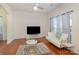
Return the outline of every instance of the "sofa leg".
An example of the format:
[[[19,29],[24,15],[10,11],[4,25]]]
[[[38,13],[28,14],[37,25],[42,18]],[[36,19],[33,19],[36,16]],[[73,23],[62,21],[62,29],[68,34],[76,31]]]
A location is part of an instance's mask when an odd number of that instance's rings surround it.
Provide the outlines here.
[[[60,48],[61,54],[64,54],[65,49],[64,48]]]

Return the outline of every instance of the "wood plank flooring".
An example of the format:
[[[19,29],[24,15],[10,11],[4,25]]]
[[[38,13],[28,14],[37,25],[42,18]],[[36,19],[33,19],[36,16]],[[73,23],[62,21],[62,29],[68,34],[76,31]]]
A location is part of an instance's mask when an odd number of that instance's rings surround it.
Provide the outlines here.
[[[0,51],[1,55],[15,55],[17,50],[20,45],[25,44],[26,44],[26,39],[24,38],[20,39],[15,39],[11,44],[7,45],[5,40],[4,42],[3,40],[3,43],[1,47],[0,45]],[[63,54],[62,51],[58,48],[56,47],[45,39],[46,38],[37,38],[38,42],[42,42],[47,45],[47,46],[51,51],[52,55],[75,55],[75,53],[73,53],[73,52],[68,50],[64,50]]]

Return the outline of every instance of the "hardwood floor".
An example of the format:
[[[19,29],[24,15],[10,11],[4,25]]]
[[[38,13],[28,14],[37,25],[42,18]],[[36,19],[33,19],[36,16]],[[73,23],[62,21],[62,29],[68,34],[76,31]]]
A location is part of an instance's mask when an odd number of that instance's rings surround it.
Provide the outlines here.
[[[4,54],[3,53],[3,51],[2,51],[7,44],[7,40],[0,40],[0,55]]]
[[[4,55],[15,55],[17,50],[20,45],[25,44],[26,44],[25,41],[26,43],[26,39],[22,38],[23,39],[18,39],[14,40],[11,44],[7,45],[5,40],[4,45],[3,43],[2,48],[0,45],[1,50],[0,48],[0,53]],[[58,48],[54,46],[54,45],[50,43],[44,38],[37,38],[38,42],[42,42],[47,45],[48,48],[50,49],[52,54],[57,55],[74,55],[76,54],[68,50],[64,50],[63,54],[62,51]]]

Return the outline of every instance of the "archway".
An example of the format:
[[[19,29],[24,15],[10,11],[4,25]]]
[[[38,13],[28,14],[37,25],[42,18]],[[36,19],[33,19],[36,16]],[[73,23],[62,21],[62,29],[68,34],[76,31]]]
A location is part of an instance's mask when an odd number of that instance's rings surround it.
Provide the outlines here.
[[[7,44],[11,43],[13,40],[13,29],[12,24],[13,26],[12,21],[12,12],[8,5],[6,4],[0,4],[2,7],[2,9],[3,7],[7,14],[6,16],[7,18],[7,39],[6,37],[7,41]]]

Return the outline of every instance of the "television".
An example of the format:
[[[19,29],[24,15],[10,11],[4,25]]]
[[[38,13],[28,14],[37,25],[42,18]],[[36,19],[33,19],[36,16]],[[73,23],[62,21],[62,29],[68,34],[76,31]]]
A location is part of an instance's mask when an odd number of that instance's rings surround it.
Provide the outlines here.
[[[27,26],[27,34],[40,34],[40,26]]]

